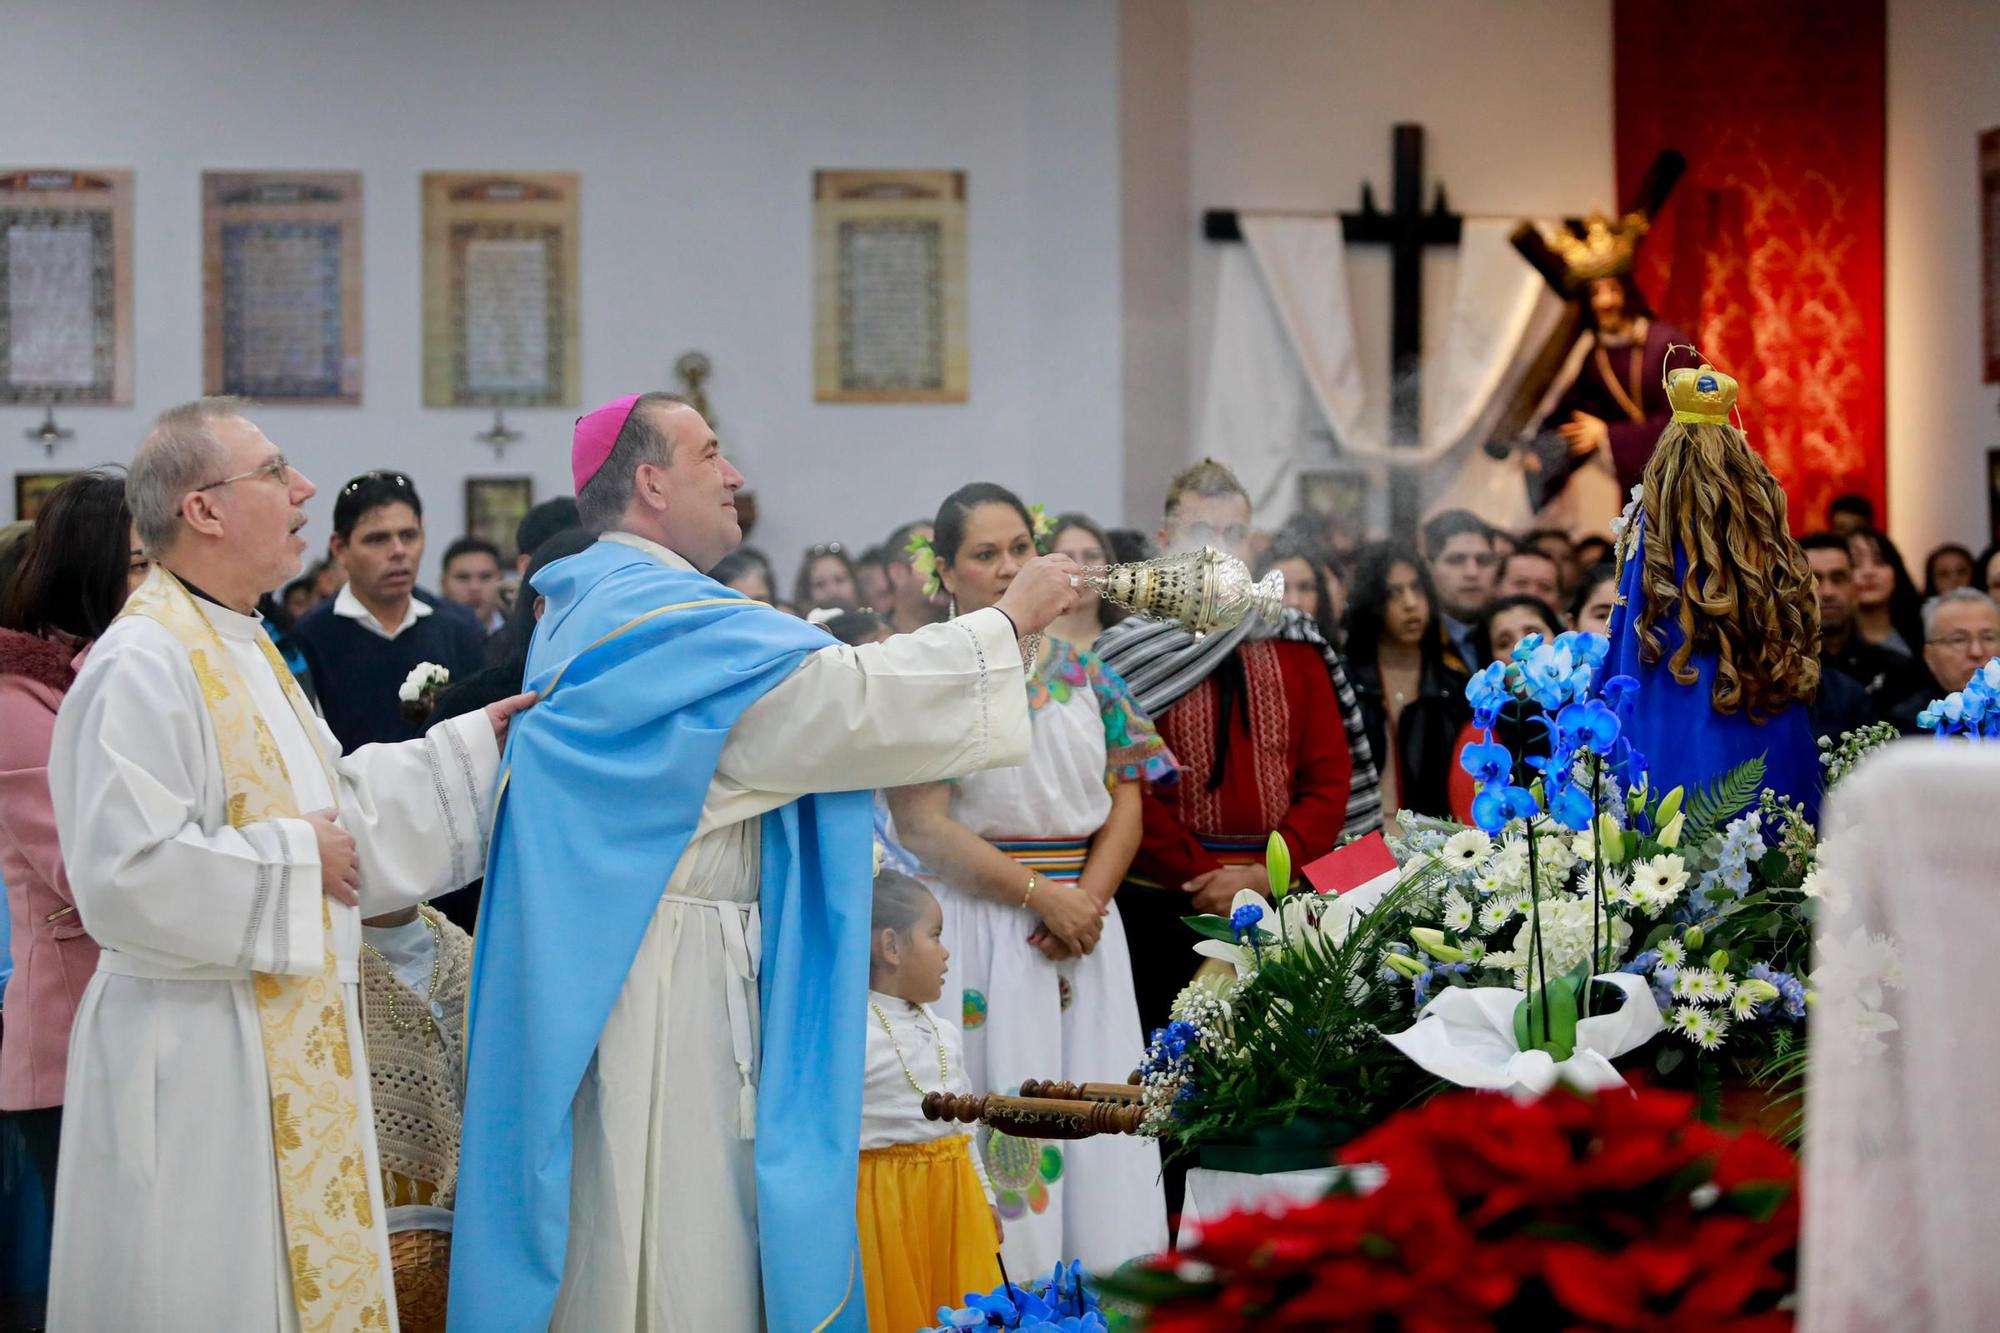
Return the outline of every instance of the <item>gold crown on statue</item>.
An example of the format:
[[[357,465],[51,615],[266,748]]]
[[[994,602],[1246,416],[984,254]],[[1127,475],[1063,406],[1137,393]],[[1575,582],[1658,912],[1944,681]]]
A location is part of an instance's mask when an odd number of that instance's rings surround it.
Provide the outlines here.
[[[1644,215],[1634,212],[1615,222],[1601,213],[1593,213],[1586,219],[1584,236],[1577,237],[1566,228],[1558,230],[1548,244],[1564,263],[1566,280],[1574,287],[1600,279],[1623,276],[1632,270],[1637,242],[1646,234],[1649,224]]]
[[[1673,412],[1672,421],[1700,424],[1728,424],[1730,411],[1737,401],[1738,383],[1734,378],[1704,363],[1697,368],[1684,367],[1668,372],[1666,390]]]

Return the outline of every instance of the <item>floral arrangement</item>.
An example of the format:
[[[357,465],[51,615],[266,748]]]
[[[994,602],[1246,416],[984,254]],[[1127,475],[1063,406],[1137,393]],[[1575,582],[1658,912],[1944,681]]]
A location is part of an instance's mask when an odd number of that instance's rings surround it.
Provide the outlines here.
[[[399,687],[398,695],[400,712],[408,720],[420,722],[428,717],[434,704],[437,693],[450,683],[451,673],[446,667],[430,662],[423,662],[414,667]]]
[[[1282,1333],[1286,1330],[1605,1328],[1789,1329],[1799,1223],[1797,1162],[1787,1151],[1754,1132],[1732,1137],[1695,1119],[1693,1098],[1660,1090],[1583,1095],[1561,1090],[1526,1105],[1488,1094],[1452,1093],[1394,1116],[1340,1152],[1345,1163],[1379,1163],[1387,1179],[1369,1194],[1339,1187],[1323,1199],[1272,1214],[1255,1209],[1203,1223],[1199,1242],[1104,1279],[1107,1295],[1143,1308],[1149,1333]]]
[[[1226,967],[1207,969],[1175,999],[1171,1022],[1152,1034],[1140,1074],[1148,1114],[1145,1129],[1175,1151],[1304,1152],[1303,1165],[1324,1164],[1329,1149],[1409,1099],[1425,1081],[1380,1040],[1382,1032],[1405,1021],[1405,997],[1373,976],[1404,896],[1421,891],[1434,872],[1422,869],[1372,902],[1369,890],[1334,896],[1291,887],[1290,855],[1281,836],[1271,835],[1266,858],[1270,897],[1247,889],[1238,895],[1229,916],[1190,916],[1186,922],[1202,937],[1195,950]]]
[[[1983,741],[2000,735],[2000,657],[1994,657],[1974,673],[1963,689],[1934,701],[1920,712],[1916,720],[1919,727],[1936,733],[1940,738],[1957,737]]]
[[[1408,901],[1399,948],[1386,952],[1381,976],[1405,983],[1411,1008],[1421,1011],[1441,989],[1510,983],[1523,992],[1514,1020],[1518,1048],[1568,1060],[1602,983],[1587,979],[1615,972],[1643,979],[1672,1036],[1652,1056],[1656,1073],[1670,1076],[1689,1058],[1712,1113],[1727,1060],[1744,1073],[1797,1072],[1811,987],[1807,969],[1820,890],[1815,835],[1801,808],[1762,787],[1763,763],[1753,760],[1693,791],[1651,792],[1644,760],[1619,734],[1635,702],[1637,683],[1620,676],[1593,686],[1604,640],[1567,634],[1548,644],[1530,635],[1507,662],[1490,665],[1469,683],[1467,694],[1486,739],[1466,749],[1461,762],[1481,783],[1473,828],[1409,815],[1396,852],[1406,872],[1430,871],[1438,892]],[[1873,727],[1822,747],[1821,764],[1830,786],[1894,731]],[[1493,741],[1493,726],[1510,721],[1523,754]]]
[[[964,1330],[1002,1329],[1059,1333],[1103,1333],[1112,1327],[1079,1261],[1067,1265],[1057,1264],[1047,1275],[1024,1286],[1006,1283],[988,1295],[967,1294],[964,1306],[954,1309],[942,1306],[937,1313],[938,1324],[916,1333],[959,1333]]]

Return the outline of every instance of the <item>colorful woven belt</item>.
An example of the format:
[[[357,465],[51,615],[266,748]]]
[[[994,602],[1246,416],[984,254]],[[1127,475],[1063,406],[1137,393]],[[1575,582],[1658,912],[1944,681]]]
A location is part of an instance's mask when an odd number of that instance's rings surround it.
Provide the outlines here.
[[[1196,841],[1226,867],[1262,862],[1268,841],[1266,836],[1234,836],[1196,835]]]
[[[994,846],[1044,879],[1054,881],[1074,881],[1079,880],[1090,845],[1087,840],[1051,839],[1047,840],[996,840]]]
[[[1198,835],[1194,839],[1225,867],[1261,863],[1267,846],[1267,838],[1259,836]],[[1146,877],[1136,874],[1129,874],[1125,883],[1149,889],[1160,889],[1165,887]]]

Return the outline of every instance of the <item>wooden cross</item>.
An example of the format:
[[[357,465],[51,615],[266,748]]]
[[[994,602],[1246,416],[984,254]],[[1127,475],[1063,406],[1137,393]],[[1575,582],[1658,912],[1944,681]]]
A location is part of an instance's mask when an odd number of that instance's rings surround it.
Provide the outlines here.
[[[1361,211],[1338,214],[1347,244],[1384,244],[1390,246],[1392,289],[1390,431],[1393,445],[1413,448],[1419,443],[1422,342],[1422,260],[1425,247],[1460,244],[1463,217],[1448,210],[1443,185],[1438,185],[1430,211],[1422,209],[1424,133],[1422,125],[1407,123],[1393,127],[1393,209],[1386,213],[1377,208],[1371,184],[1363,183]],[[1407,538],[1414,535],[1420,514],[1420,499],[1414,470],[1397,466],[1391,473],[1390,506],[1392,531]],[[1203,217],[1203,235],[1209,241],[1228,242],[1243,239],[1237,210],[1208,210]]]

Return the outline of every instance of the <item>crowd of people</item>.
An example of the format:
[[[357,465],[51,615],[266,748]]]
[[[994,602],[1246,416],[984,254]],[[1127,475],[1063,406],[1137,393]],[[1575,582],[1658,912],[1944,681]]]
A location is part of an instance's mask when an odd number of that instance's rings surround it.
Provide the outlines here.
[[[1532,634],[1606,630],[1625,601],[1609,537],[1499,532],[1468,511],[1435,513],[1411,540],[1362,542],[1309,514],[1264,533],[1229,469],[1205,459],[1174,477],[1150,532],[1032,508],[1000,485],[970,483],[874,545],[813,544],[786,576],[735,529],[736,476],[696,412],[664,394],[614,402],[578,422],[575,497],[540,504],[521,523],[513,559],[476,536],[446,546],[436,592],[418,586],[427,540],[422,497],[405,473],[371,470],[340,486],[324,561],[299,568],[306,479],[231,399],[164,412],[126,473],[89,471],[59,485],[33,525],[0,534],[0,856],[12,942],[0,1040],[0,1107],[27,1147],[55,1250],[54,1307],[74,1328],[118,1326],[135,1302],[187,1301],[209,1327],[289,1326],[334,1278],[299,1231],[283,1162],[291,1132],[279,1072],[303,1056],[267,1034],[295,988],[343,989],[314,1045],[366,1070],[344,1113],[373,1118],[322,1190],[362,1251],[381,1252],[404,1328],[436,1327],[445,1302],[541,1312],[521,1326],[614,1327],[640,1308],[720,1329],[790,1306],[767,1240],[791,1215],[767,1194],[765,1149],[846,1075],[801,1066],[850,1054],[861,1114],[845,1174],[813,1169],[814,1189],[854,1185],[870,1325],[900,1328],[986,1273],[995,1248],[1018,1275],[1075,1257],[1096,1268],[1162,1248],[1178,1182],[1146,1139],[1033,1142],[923,1120],[921,1094],[1121,1077],[1199,964],[1181,919],[1261,888],[1273,829],[1300,867],[1408,812],[1470,817],[1468,677]],[[1932,551],[1920,590],[1864,500],[1846,498],[1799,544],[1817,592],[1820,672],[1810,725],[1822,736],[1883,720],[1913,731],[1917,712],[2000,653],[2000,547]],[[866,1043],[846,1045],[758,1017],[758,932],[769,968],[810,969],[813,922],[775,908],[803,886],[842,884],[831,829],[872,828],[879,864],[866,917]],[[1285,576],[1285,615],[1200,636],[1099,601],[1081,570],[1208,546]],[[552,1078],[468,1065],[467,1005],[484,995],[470,1043],[545,1045],[514,1023],[575,995],[576,1049]],[[655,761],[692,774],[685,801],[623,809],[616,797],[523,826]],[[547,901],[562,892],[630,972],[586,982]],[[552,1104],[575,1173],[491,1169]],[[603,772],[572,757],[648,708],[674,709]],[[751,602],[790,611],[732,639],[709,625]],[[171,1210],[206,1192],[231,1219],[205,1232]],[[589,853],[559,842],[594,817],[619,820]],[[754,659],[698,695],[709,654]],[[514,716],[525,719],[507,784],[498,759]],[[610,666],[571,670],[613,639],[630,650]],[[654,1214],[678,1190],[718,1211]],[[414,695],[407,682],[429,664],[450,681]],[[202,1258],[161,1237],[198,1231]]]

